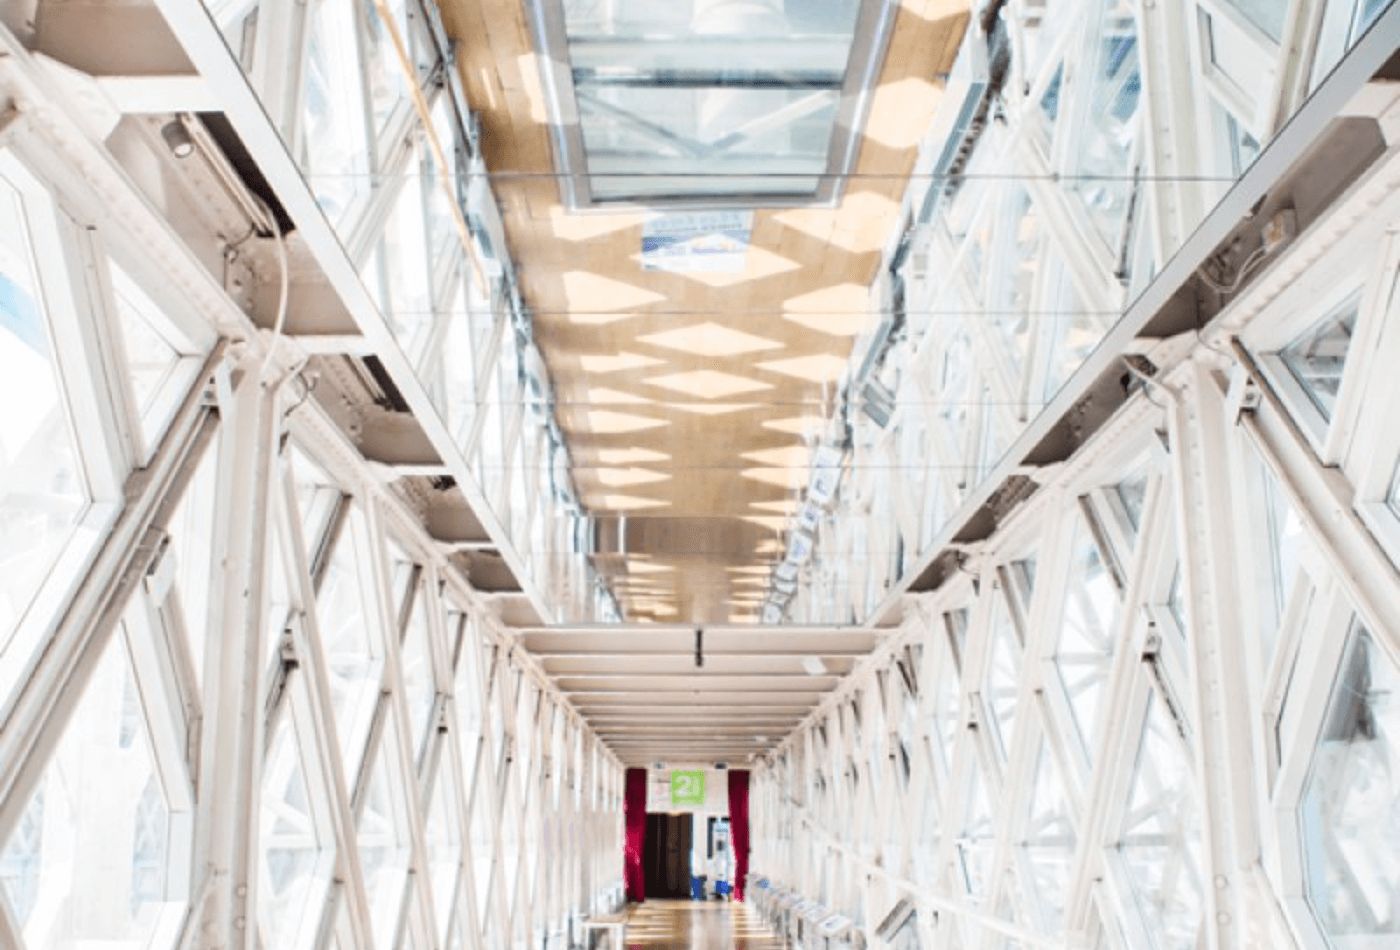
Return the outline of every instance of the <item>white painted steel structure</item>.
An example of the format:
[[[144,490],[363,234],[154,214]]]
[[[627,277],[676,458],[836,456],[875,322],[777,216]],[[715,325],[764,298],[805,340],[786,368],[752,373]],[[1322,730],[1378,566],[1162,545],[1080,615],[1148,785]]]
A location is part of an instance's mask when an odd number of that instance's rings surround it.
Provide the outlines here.
[[[256,99],[204,8],[187,2],[155,7],[121,4],[47,8],[33,21],[5,10],[0,40],[0,350],[6,410],[0,428],[0,551],[0,947],[497,947],[563,943],[583,919],[620,901],[620,764],[500,622],[501,601],[469,583],[463,549],[500,548],[532,597],[548,572],[554,596],[570,590],[571,570],[509,548],[553,528],[564,488],[481,499],[475,478],[502,462],[479,432],[494,431],[505,457],[546,450],[548,422],[537,400],[517,397],[509,426],[455,413],[477,364],[487,384],[518,385],[498,272],[493,307],[465,271],[480,248],[436,175],[416,172],[431,151],[411,103],[425,104],[393,59],[361,72],[383,125],[377,184],[313,190],[293,163],[330,143],[325,128],[308,133],[304,92],[272,89],[314,69],[262,56],[264,96]],[[389,54],[374,6],[311,5],[332,22],[301,23],[317,55]],[[466,514],[419,483],[456,472],[497,540],[456,532]],[[239,171],[191,110],[224,111],[252,153]],[[432,420],[425,435],[382,408],[390,388]],[[375,355],[392,381],[374,397],[354,359]],[[245,185],[249,160],[273,183],[277,207]],[[474,475],[449,431],[478,446]],[[104,28],[134,41],[108,56]],[[440,86],[442,64],[426,63],[423,76]]]
[[[839,458],[839,488],[811,488],[788,533],[787,562],[775,574],[768,617],[798,623],[866,623],[891,613],[898,599],[1044,434],[1044,423],[1058,418],[1134,335],[1114,331],[1161,306],[1153,291],[1174,290],[1205,257],[1226,250],[1208,268],[1227,283],[1264,262],[1262,254],[1236,259],[1210,235],[1213,220],[1233,223],[1254,198],[1227,204],[1247,191],[1261,195],[1282,169],[1272,155],[1257,163],[1263,145],[1290,129],[1271,152],[1299,154],[1360,84],[1333,74],[1339,62],[1388,8],[1381,2],[1240,2],[1200,0],[1149,2],[1007,2],[992,33],[970,32],[941,110],[927,136],[906,195],[905,232],[892,237],[876,289],[885,319],[857,343],[842,383],[845,392],[824,444]],[[1376,29],[1376,65],[1394,48],[1391,29]],[[1178,277],[1171,265],[1195,258]]]
[[[1224,309],[1207,330],[1162,343],[1152,354],[1162,367],[1073,458],[1042,473],[1042,488],[935,592],[910,597],[903,624],[764,762],[757,783],[754,872],[859,922],[877,947],[1381,947],[1400,935],[1400,868],[1393,859],[1400,757],[1400,546],[1400,392],[1393,368],[1400,359],[1400,155],[1393,136],[1383,157]],[[1389,83],[1367,88],[1356,103],[1395,133],[1399,90]],[[902,900],[916,909],[888,944],[874,932]]]
[[[1374,74],[1395,50],[1397,11],[1359,1],[1007,4],[1010,80],[970,165],[1019,180],[962,184],[917,215],[899,268],[909,314],[949,312],[959,331],[907,336],[884,365],[931,398],[896,398],[894,424],[857,432],[865,483],[850,485],[791,611],[820,624],[903,611],[899,626],[708,630],[707,669],[691,669],[691,628],[611,629],[617,610],[586,564],[586,530],[461,94],[433,7],[387,1],[63,3],[0,5],[0,821],[0,947],[564,947],[619,900],[623,765],[670,760],[754,762],[754,874],[851,917],[870,947],[1382,947],[1400,934],[1400,711],[1400,301],[1400,91]],[[1000,454],[1074,408],[1074,367],[1111,368],[1125,353],[1126,400],[1068,458],[1037,466]],[[1133,188],[1086,193],[1084,122],[1134,81],[1146,116],[1100,132]],[[965,544],[944,530],[982,502],[1008,465],[1038,488],[985,537]],[[1182,286],[1199,292],[1199,332],[1141,333]],[[1308,208],[1306,227],[1261,244],[1277,189]],[[1294,179],[1320,142],[1337,192],[1309,196]],[[1115,89],[1059,73],[1073,42]],[[905,588],[954,546],[961,560],[926,593]],[[956,382],[968,415],[909,422],[916,410],[950,403]],[[1074,287],[1067,320],[1025,321]],[[1247,135],[1268,145],[1232,191]],[[888,484],[909,458],[939,461],[915,480]],[[902,930],[879,926],[904,901],[916,910]],[[995,297],[1008,300],[1006,324],[984,323]],[[822,603],[823,583],[862,600]],[[869,576],[835,578],[844,557]]]

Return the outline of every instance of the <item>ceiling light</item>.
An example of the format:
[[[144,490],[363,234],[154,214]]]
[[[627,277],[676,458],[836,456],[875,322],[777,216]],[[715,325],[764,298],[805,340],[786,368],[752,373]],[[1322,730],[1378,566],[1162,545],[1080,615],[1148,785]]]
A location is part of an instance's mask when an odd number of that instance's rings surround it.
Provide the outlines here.
[[[758,363],[759,368],[803,380],[821,383],[835,382],[847,368],[847,360],[831,354],[815,354],[808,356]]]
[[[771,385],[747,378],[712,370],[700,370],[650,378],[645,381],[650,384],[706,399],[717,399],[742,393],[770,389]]]
[[[194,151],[195,145],[188,129],[180,118],[175,118],[164,124],[161,128],[160,133],[167,146],[175,157],[182,159],[189,157]]]
[[[642,342],[687,353],[712,357],[737,355],[761,350],[780,349],[782,345],[771,340],[711,322],[647,335],[637,338]]]

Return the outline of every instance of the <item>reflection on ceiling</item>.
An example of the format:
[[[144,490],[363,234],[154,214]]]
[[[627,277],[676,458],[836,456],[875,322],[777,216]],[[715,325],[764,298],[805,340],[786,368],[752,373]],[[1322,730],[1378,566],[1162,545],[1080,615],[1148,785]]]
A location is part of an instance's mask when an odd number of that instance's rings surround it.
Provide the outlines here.
[[[529,0],[535,35],[547,63],[544,77],[565,201],[571,207],[621,200],[646,205],[683,201],[703,205],[716,199],[758,206],[836,198],[853,157],[866,103],[865,89],[880,61],[892,18],[890,5],[847,0],[696,0],[664,4],[649,0]],[[539,78],[521,76],[528,86]]]
[[[444,7],[469,97],[478,109],[484,152],[534,333],[549,369],[578,497],[596,522],[594,562],[630,621],[757,623],[764,581],[784,549],[782,536],[808,474],[811,449],[829,419],[854,338],[871,324],[870,288],[885,244],[895,235],[908,176],[968,21],[966,0],[700,0],[688,3],[587,3],[576,0],[450,0]],[[725,222],[715,234],[686,237],[687,215],[699,210]],[[535,34],[542,23],[558,47],[543,57]],[[842,96],[864,84],[863,114]],[[638,556],[670,570],[635,572]],[[676,210],[676,199],[715,196]],[[737,194],[751,211],[709,211],[734,207]],[[559,127],[560,114],[578,116],[572,128]]]

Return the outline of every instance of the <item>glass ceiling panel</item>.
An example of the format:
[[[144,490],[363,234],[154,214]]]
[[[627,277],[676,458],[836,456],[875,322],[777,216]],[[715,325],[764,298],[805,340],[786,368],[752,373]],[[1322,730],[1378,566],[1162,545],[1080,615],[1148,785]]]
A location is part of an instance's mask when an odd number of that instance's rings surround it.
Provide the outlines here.
[[[781,204],[831,200],[837,196],[837,180],[855,154],[849,140],[859,125],[864,90],[886,36],[886,22],[862,24],[862,0],[694,0],[688,3],[656,3],[649,0],[536,0],[537,25],[548,53],[568,54],[568,83],[558,76],[553,98],[559,158],[576,206],[604,200],[659,202],[727,198],[740,205],[758,199]],[[570,99],[580,121],[560,121]],[[866,3],[871,21],[881,20],[878,3]]]

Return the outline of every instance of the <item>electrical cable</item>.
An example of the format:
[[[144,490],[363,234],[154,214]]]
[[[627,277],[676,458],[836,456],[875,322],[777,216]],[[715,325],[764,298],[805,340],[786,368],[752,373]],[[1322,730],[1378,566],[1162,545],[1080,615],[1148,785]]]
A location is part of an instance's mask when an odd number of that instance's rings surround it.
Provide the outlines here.
[[[288,307],[289,289],[289,264],[285,239],[280,222],[265,201],[259,196],[250,192],[252,196],[263,208],[271,224],[277,247],[280,272],[278,306],[272,329],[272,338],[259,370],[259,380],[265,374],[275,355],[277,346],[283,334]]]
[[[1244,260],[1233,281],[1227,287],[1218,283],[1205,271],[1204,266],[1198,268],[1196,273],[1205,283],[1218,293],[1224,295],[1231,295],[1238,291],[1243,282],[1255,266],[1268,255],[1269,249],[1262,244]]]

